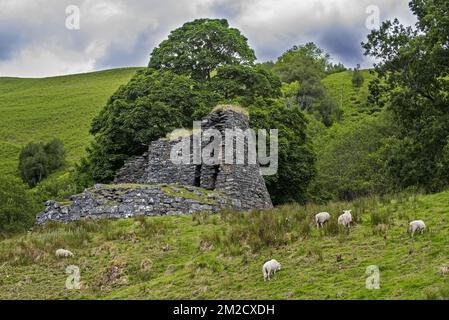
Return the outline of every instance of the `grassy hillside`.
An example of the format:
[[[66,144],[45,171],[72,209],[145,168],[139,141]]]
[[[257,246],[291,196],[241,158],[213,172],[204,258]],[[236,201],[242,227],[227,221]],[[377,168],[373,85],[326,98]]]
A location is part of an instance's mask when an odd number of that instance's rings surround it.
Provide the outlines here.
[[[353,203],[333,203],[326,207],[310,206],[306,208],[295,206],[282,207],[267,213],[182,216],[81,223],[69,225],[54,225],[0,242],[0,298],[38,299],[42,298],[63,299],[93,298],[108,299],[187,299],[406,299],[449,298],[449,278],[439,272],[441,267],[449,265],[449,213],[448,208],[449,192],[428,196],[398,196],[394,199],[361,199]],[[333,222],[321,233],[311,226],[311,216],[321,210],[328,210],[335,216],[343,208],[352,208],[359,222],[349,233],[336,229]],[[80,266],[82,290],[69,291],[65,289],[66,269],[70,265]],[[272,258],[279,260],[284,267],[269,284],[263,281],[261,270],[263,263]],[[373,292],[365,288],[366,268],[371,265],[379,266],[381,274],[381,289]],[[406,235],[408,222],[414,219],[424,219],[428,225],[429,231],[412,239]],[[62,247],[74,251],[75,257],[66,259],[55,257],[55,250]],[[342,255],[342,261],[337,262],[336,255]],[[386,225],[373,227],[373,223]]]
[[[352,72],[348,71],[334,74],[327,76],[323,81],[327,91],[343,112],[343,120],[353,121],[371,112],[371,111],[366,104],[368,93],[368,86],[370,81],[374,79],[374,75],[370,74],[369,70],[361,70],[365,80],[363,86],[360,88],[355,88],[352,83]]]
[[[107,100],[120,85],[127,83],[138,68],[125,68],[84,74],[38,79],[0,78],[0,111],[2,115],[0,119],[0,153],[3,157],[0,161],[0,174],[16,174],[18,157],[21,147],[30,141],[46,141],[56,137],[63,140],[68,151],[68,159],[71,163],[81,158],[85,153],[85,149],[90,140],[89,130],[92,119],[105,104]],[[372,76],[367,71],[363,71],[365,78],[364,86],[360,89],[353,88],[351,81],[352,77],[350,72],[344,72],[331,75],[323,80],[328,91],[335,101],[342,104],[345,119],[352,119],[365,113],[364,104],[366,100],[368,84]]]
[[[85,149],[89,142],[89,131],[91,120],[106,103],[108,98],[117,90],[120,85],[127,83],[137,69],[133,68],[126,68],[85,74],[39,79],[0,78],[0,111],[2,115],[0,119],[0,153],[3,157],[0,161],[0,174],[10,174],[16,172],[19,152],[22,146],[31,141],[47,141],[55,137],[62,139],[67,149],[69,161],[77,160],[84,155]]]

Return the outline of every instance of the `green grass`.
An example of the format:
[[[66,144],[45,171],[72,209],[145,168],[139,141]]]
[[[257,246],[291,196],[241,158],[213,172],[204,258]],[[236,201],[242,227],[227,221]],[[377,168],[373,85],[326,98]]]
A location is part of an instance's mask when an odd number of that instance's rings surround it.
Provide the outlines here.
[[[439,268],[449,264],[449,192],[426,196],[399,195],[394,198],[373,198],[359,199],[352,203],[332,203],[327,206],[310,205],[306,208],[294,205],[277,208],[271,211],[246,214],[226,212],[221,215],[198,214],[191,216],[159,217],[112,221],[83,222],[66,225],[52,225],[0,242],[0,299],[19,299],[430,299],[449,298],[449,275],[440,275]],[[311,219],[316,212],[327,210],[335,216],[343,209],[353,209],[358,223],[349,233],[337,229],[335,234],[316,230]],[[65,290],[66,268],[69,264],[80,266],[82,290]],[[381,290],[373,291],[365,289],[366,268],[371,265],[379,266],[381,274]],[[261,270],[263,263],[274,257],[284,266],[271,282],[264,282]],[[408,222],[413,219],[424,219],[429,227],[428,232],[412,239],[406,233]],[[65,248],[74,252],[75,258],[59,259],[53,255],[57,248]],[[374,213],[389,213],[389,219],[371,222]],[[376,223],[389,223],[386,232],[376,233]],[[339,254],[343,261],[336,262]]]
[[[0,119],[0,153],[3,157],[0,161],[0,174],[15,174],[17,170],[18,157],[22,147],[29,142],[48,141],[55,137],[59,138],[63,141],[68,152],[69,164],[79,159],[83,156],[91,138],[89,134],[90,125],[93,118],[106,103],[108,99],[121,85],[126,84],[138,68],[126,68],[85,74],[38,79],[0,78],[0,111],[2,115]]]
[[[333,74],[325,78],[323,81],[327,91],[343,112],[343,120],[353,121],[358,118],[362,117],[368,113],[372,113],[372,111],[366,104],[367,98],[369,93],[368,86],[370,81],[374,79],[374,75],[370,74],[370,70],[361,70],[365,80],[363,86],[360,88],[355,88],[352,83],[352,73],[349,71]]]
[[[60,138],[67,148],[69,166],[85,155],[85,150],[89,143],[91,138],[89,131],[92,119],[106,103],[108,98],[117,90],[120,85],[126,84],[138,68],[125,68],[84,74],[38,79],[0,78],[0,111],[2,115],[0,119],[0,153],[3,157],[0,161],[0,174],[17,174],[18,158],[21,148],[29,142],[48,141],[55,137]],[[339,104],[343,96],[342,108],[344,113],[344,119],[352,119],[360,116],[367,112],[365,103],[368,92],[368,84],[372,77],[367,70],[363,70],[365,81],[363,88],[357,89],[352,86],[351,72],[342,72],[328,76],[323,81],[331,97]]]
[[[395,199],[361,198],[352,203],[332,203],[327,206],[310,205],[305,208],[294,205],[277,208],[271,211],[247,214],[228,212],[215,216],[207,214],[112,221],[83,222],[66,225],[50,225],[0,242],[0,299],[311,299],[449,299],[449,275],[440,275],[439,268],[449,265],[449,191],[431,196],[399,196]],[[20,147],[31,141],[47,141],[54,137],[62,139],[67,147],[69,164],[82,157],[91,138],[89,132],[91,120],[105,104],[109,96],[121,85],[126,83],[137,69],[129,68],[79,75],[41,79],[0,78],[0,155],[0,174],[15,174]],[[343,121],[355,121],[374,111],[365,104],[371,74],[364,70],[365,84],[360,90],[352,87],[350,72],[335,73],[323,80],[331,96],[338,102],[342,98]],[[330,223],[322,232],[315,229],[312,222],[313,214],[329,210],[335,217],[342,209],[353,209],[358,223],[349,233]],[[65,290],[66,267],[70,265],[80,266],[82,289],[78,291]],[[366,268],[371,265],[379,266],[381,273],[381,289],[373,292],[365,288]],[[273,258],[281,262],[284,267],[270,283],[264,283],[261,271],[263,263]],[[429,225],[429,231],[411,240],[406,233],[408,221],[421,218]],[[61,247],[75,252],[75,258],[57,259],[53,253]],[[174,190],[164,186],[165,192],[200,197],[183,189]],[[336,261],[341,254],[342,261]]]

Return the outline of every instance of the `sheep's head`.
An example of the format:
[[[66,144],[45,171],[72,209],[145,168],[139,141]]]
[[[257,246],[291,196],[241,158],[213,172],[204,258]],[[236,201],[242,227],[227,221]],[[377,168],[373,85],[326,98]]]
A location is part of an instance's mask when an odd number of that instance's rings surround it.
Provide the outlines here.
[[[344,210],[344,214],[348,214],[348,215],[352,214],[352,210]]]

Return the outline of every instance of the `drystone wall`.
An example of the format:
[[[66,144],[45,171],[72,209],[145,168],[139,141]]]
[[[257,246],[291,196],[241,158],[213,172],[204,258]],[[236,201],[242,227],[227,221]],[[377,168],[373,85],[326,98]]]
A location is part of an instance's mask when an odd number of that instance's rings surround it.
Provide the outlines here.
[[[37,224],[42,225],[51,221],[68,222],[86,219],[103,219],[126,218],[143,215],[147,216],[188,214],[206,211],[216,213],[226,209],[242,210],[263,209],[272,208],[272,203],[258,164],[250,163],[248,159],[248,140],[243,136],[233,137],[235,145],[243,145],[244,163],[239,164],[235,161],[228,165],[225,160],[225,138],[226,129],[234,130],[239,129],[245,131],[250,127],[248,115],[225,108],[213,112],[202,121],[202,130],[216,129],[222,137],[221,151],[222,157],[217,157],[217,161],[211,165],[194,164],[192,136],[188,137],[191,141],[188,157],[188,163],[176,164],[171,161],[171,154],[182,141],[182,137],[173,140],[163,139],[155,141],[150,145],[147,153],[130,161],[119,171],[112,185],[97,185],[81,194],[72,196],[70,205],[64,206],[48,200],[46,210],[37,216]],[[210,141],[203,142],[203,149]],[[238,157],[235,151],[234,158]]]
[[[218,192],[212,192],[195,187],[168,185],[163,186],[137,185],[99,185],[87,190],[81,194],[72,197],[72,203],[64,207],[53,201],[47,201],[45,211],[37,216],[37,225],[44,225],[51,221],[67,223],[80,220],[121,219],[139,216],[157,216],[191,214],[198,212],[210,212],[215,213],[232,208],[232,201]]]

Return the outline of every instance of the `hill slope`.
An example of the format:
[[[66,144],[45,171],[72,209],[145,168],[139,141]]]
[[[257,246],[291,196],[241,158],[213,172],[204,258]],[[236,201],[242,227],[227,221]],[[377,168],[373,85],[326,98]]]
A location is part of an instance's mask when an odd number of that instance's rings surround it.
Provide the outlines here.
[[[68,161],[76,161],[83,156],[90,139],[89,132],[91,122],[93,118],[106,103],[108,98],[118,89],[120,85],[126,84],[138,68],[126,68],[76,75],[38,79],[0,78],[0,111],[2,115],[0,119],[0,153],[3,157],[0,161],[0,174],[10,174],[16,172],[18,157],[21,147],[29,142],[47,141],[55,137],[62,139],[68,152]]]
[[[124,68],[84,74],[38,79],[0,78],[0,130],[0,174],[14,174],[17,170],[18,155],[22,146],[31,141],[46,141],[56,137],[63,140],[68,151],[68,160],[72,162],[78,160],[84,155],[90,139],[89,130],[92,119],[106,103],[107,99],[117,90],[120,85],[126,84],[138,68]],[[352,119],[359,116],[363,116],[368,84],[372,77],[367,70],[363,71],[365,78],[364,86],[360,89],[353,89],[350,72],[342,72],[328,76],[323,81],[332,98],[338,103],[342,102],[342,109],[344,113],[344,119]]]
[[[361,70],[361,72],[364,77],[364,82],[361,88],[355,88],[352,83],[352,72],[348,71],[332,74],[323,79],[323,82],[329,94],[341,109],[343,113],[343,120],[352,121],[356,120],[371,112],[366,103],[369,91],[368,89],[369,83],[376,77],[370,73],[370,70]]]
[[[395,199],[361,199],[353,203],[333,203],[326,207],[308,206],[307,209],[295,206],[278,208],[274,212],[240,215],[235,213],[218,216],[183,216],[81,223],[64,226],[54,225],[0,242],[0,298],[30,299],[81,299],[86,298],[109,299],[335,299],[406,299],[449,298],[449,278],[438,271],[449,264],[449,213],[448,208],[449,192],[428,196],[399,196]],[[321,210],[328,210],[335,215],[343,208],[353,208],[360,222],[347,235],[343,230],[333,236],[333,224],[329,224],[325,232],[319,232],[314,228],[310,229],[313,214]],[[79,266],[81,274],[81,290],[65,290],[66,268],[69,264]],[[284,266],[271,282],[263,282],[261,268],[264,262],[274,257]],[[381,290],[366,290],[366,267],[376,264],[380,269]],[[408,222],[414,219],[424,219],[428,225],[429,231],[412,239],[406,235]],[[56,258],[54,252],[61,247],[74,251],[75,257],[67,259]],[[371,228],[373,220],[390,224],[388,231]],[[342,255],[342,261],[337,262],[336,255]]]

